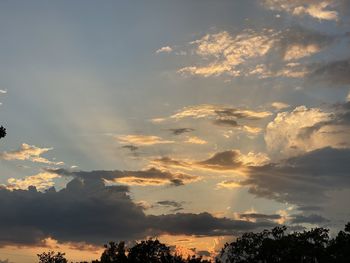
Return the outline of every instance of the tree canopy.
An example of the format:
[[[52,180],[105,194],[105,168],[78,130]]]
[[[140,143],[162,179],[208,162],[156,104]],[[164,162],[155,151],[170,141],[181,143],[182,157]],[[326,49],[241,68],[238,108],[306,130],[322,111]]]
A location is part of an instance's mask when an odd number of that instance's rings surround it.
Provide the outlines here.
[[[340,231],[334,239],[330,239],[329,234],[329,230],[324,228],[316,228],[308,231],[287,233],[287,227],[277,227],[270,230],[265,230],[259,233],[246,233],[230,244],[226,244],[218,256],[216,262],[219,263],[276,263],[280,262],[287,263],[336,263],[350,262],[350,222],[345,226],[345,231]]]

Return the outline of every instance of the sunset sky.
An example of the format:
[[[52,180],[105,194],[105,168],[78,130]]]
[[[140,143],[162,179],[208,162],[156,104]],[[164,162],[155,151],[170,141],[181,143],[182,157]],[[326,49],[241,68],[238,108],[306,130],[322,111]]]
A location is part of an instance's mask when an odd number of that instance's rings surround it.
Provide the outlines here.
[[[284,223],[294,230],[322,226],[337,232],[350,220],[350,12],[350,0],[233,0],[67,1],[5,1],[0,1],[0,122],[7,130],[7,137],[0,139],[0,262],[36,263],[36,253],[49,250],[64,251],[70,260],[98,259],[104,244],[111,240],[132,242],[154,236],[185,253],[213,256],[224,244],[243,232],[260,230]]]

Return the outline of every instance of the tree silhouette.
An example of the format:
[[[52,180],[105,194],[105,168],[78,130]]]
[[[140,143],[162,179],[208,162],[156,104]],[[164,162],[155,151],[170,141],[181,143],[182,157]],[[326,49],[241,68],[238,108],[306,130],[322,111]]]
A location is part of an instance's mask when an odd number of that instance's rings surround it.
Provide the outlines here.
[[[66,263],[68,262],[66,258],[64,257],[65,253],[61,253],[61,252],[56,253],[53,251],[48,251],[50,252],[45,252],[41,254],[37,254],[37,255],[39,259],[39,263]]]
[[[121,242],[117,243],[114,242],[110,242],[109,245],[105,245],[105,250],[101,256],[101,263],[127,263],[128,261],[128,259],[126,255],[125,242]]]
[[[142,241],[134,246],[129,250],[128,258],[129,262],[134,263],[163,263],[174,262],[173,257],[170,252],[170,248],[164,244],[161,243],[157,240],[153,240],[149,239],[151,240]]]
[[[337,262],[341,263],[350,262],[350,223],[347,223],[345,227],[344,231],[340,231],[336,237],[336,238],[330,241],[330,244],[328,250],[328,254],[329,252],[331,259],[332,257],[332,262]]]
[[[225,245],[216,260],[217,263],[252,263],[256,262],[267,263],[276,263],[280,262],[287,263],[321,263],[350,262],[350,222],[345,226],[345,231],[340,231],[335,239],[329,239],[329,230],[324,228],[317,228],[307,231],[290,233],[286,233],[287,227],[276,227],[270,231],[266,230],[259,233],[246,233],[233,242]]]
[[[6,134],[6,129],[2,126],[0,126],[0,139],[6,136],[7,132]]]

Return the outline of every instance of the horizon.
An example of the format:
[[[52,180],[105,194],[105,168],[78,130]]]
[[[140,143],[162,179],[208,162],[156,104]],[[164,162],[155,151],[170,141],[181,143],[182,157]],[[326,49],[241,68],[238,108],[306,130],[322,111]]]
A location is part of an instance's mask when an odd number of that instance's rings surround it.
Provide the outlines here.
[[[324,0],[170,1],[154,0],[141,2],[121,1],[49,1],[35,0],[26,2],[14,1],[0,1],[1,64],[0,79],[0,126],[6,128],[7,135],[0,139],[0,256],[0,262],[37,263],[37,254],[47,250],[63,251],[71,261],[98,259],[108,241],[125,241],[131,243],[153,237],[184,253],[214,257],[225,243],[246,232],[256,232],[282,225],[297,230],[325,227],[334,235],[350,220],[350,212],[347,202],[350,196],[350,0]]]

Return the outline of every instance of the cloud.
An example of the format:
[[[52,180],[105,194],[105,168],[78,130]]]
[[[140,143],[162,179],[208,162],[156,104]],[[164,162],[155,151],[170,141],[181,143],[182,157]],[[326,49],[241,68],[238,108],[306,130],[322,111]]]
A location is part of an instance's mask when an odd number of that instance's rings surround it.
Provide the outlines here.
[[[136,135],[135,135],[121,135],[123,136],[119,136],[115,137],[119,140],[120,143],[127,144],[131,144],[143,146],[146,146],[158,144],[167,144],[174,143],[173,141],[165,140],[157,136]]]
[[[280,110],[285,109],[290,107],[290,105],[282,102],[274,102],[270,104],[272,105],[271,106],[277,110]]]
[[[162,53],[170,53],[174,50],[169,46],[165,46],[163,47],[162,47],[157,50],[156,51],[157,54]]]
[[[242,186],[238,181],[232,180],[226,180],[224,181],[223,181],[217,184],[217,189],[233,189],[242,187]]]
[[[194,53],[198,56],[200,60],[198,64],[181,68],[178,72],[182,74],[197,75],[205,77],[227,75],[232,77],[247,76],[256,76],[260,78],[280,77],[299,78],[306,76],[309,72],[308,66],[297,62],[304,58],[311,56],[320,52],[332,44],[337,37],[323,34],[319,32],[305,29],[301,27],[292,27],[282,31],[277,31],[273,29],[265,29],[259,32],[249,29],[233,35],[225,31],[214,34],[208,34],[198,40],[191,42],[194,49]]]
[[[242,167],[243,165],[240,152],[236,150],[229,150],[231,151],[226,151],[217,153],[208,159],[197,163],[199,166],[205,168],[215,170],[235,170]]]
[[[194,131],[194,129],[190,128],[172,128],[174,129],[169,129],[169,131],[170,131],[175,135],[180,135],[186,133],[188,133]]]
[[[265,164],[269,162],[269,159],[266,154],[262,153],[258,153],[250,152],[247,154],[243,154],[238,150],[229,150],[227,151],[219,152],[214,154],[207,159],[202,161],[186,160],[176,160],[169,157],[165,157],[154,159],[151,163],[157,166],[164,167],[168,167],[190,169],[202,169],[216,171],[224,171],[233,170],[237,171],[243,169],[248,166],[260,166]]]
[[[350,106],[346,103],[341,103],[333,106],[333,111],[326,111],[319,108],[308,108],[304,106],[300,106],[289,112],[278,113],[274,120],[267,125],[265,136],[265,141],[268,149],[271,154],[282,157],[294,156],[309,151],[322,148],[329,146],[335,148],[339,148],[350,147],[350,141],[348,135],[350,131]]]
[[[207,141],[204,140],[200,138],[195,136],[190,136],[192,137],[188,137],[188,139],[184,142],[194,144],[204,145],[202,144],[207,144]]]
[[[49,161],[48,159],[41,157],[41,155],[53,149],[54,148],[41,148],[33,145],[29,145],[25,143],[23,143],[19,149],[15,151],[7,152],[0,153],[0,158],[4,159],[5,160],[28,160],[34,162],[47,164],[54,165],[61,165],[64,163],[62,162],[57,162]]]
[[[253,221],[253,222],[257,220],[277,220],[281,219],[281,215],[277,214],[270,214],[272,215],[257,213],[242,213],[237,216],[241,219],[248,221]]]
[[[251,224],[261,227],[268,227],[276,224],[270,222],[262,223],[253,223],[241,220],[234,220],[227,218],[214,218],[211,214],[207,213],[194,214],[188,213],[178,213],[176,214],[172,214],[157,216],[150,216],[153,220],[156,226],[161,227],[165,233],[173,235],[179,235],[187,233],[187,234],[199,236],[207,236],[232,235],[235,233],[243,232],[251,228]],[[237,231],[234,229],[240,229]]]
[[[319,205],[322,206],[328,197],[328,193],[332,191],[350,188],[350,179],[349,177],[350,165],[348,161],[350,157],[350,149],[336,149],[328,147],[304,153],[296,157],[292,157],[277,163],[272,163],[262,166],[250,167],[246,174],[247,178],[239,183],[249,188],[249,192],[257,196],[298,205],[303,207]]]
[[[159,201],[156,203],[157,205],[169,208],[172,208],[172,210],[170,211],[175,212],[180,211],[184,209],[183,206],[183,202],[179,202],[171,200],[165,200],[163,201]]]
[[[323,81],[330,84],[330,87],[336,87],[340,85],[349,85],[350,83],[350,59],[344,59],[346,60],[341,60],[324,63],[319,66],[309,75],[309,79],[319,81]]]
[[[185,107],[175,114],[173,114],[170,118],[176,119],[189,118],[187,117],[196,118],[217,117],[230,117],[238,119],[257,120],[269,117],[273,113],[266,111],[255,111],[251,110],[234,108],[229,106],[222,105],[203,104],[199,105]]]
[[[7,92],[7,90],[4,90],[0,89],[0,94],[6,94]]]
[[[71,171],[63,169],[47,169],[47,171],[56,174],[64,176],[70,176],[84,179],[85,180],[91,180],[102,179],[107,181],[120,183],[129,185],[150,186],[171,185],[178,186],[194,182],[200,180],[200,177],[194,175],[190,175],[182,173],[173,173],[169,171],[157,169],[158,168],[150,168],[146,170],[136,171],[122,171],[118,170],[108,171],[104,170],[88,171]]]
[[[137,205],[131,200],[127,186],[106,186],[101,179],[95,177],[75,178],[59,191],[51,188],[45,192],[38,192],[33,186],[26,190],[11,190],[0,188],[0,208],[2,212],[0,218],[0,246],[13,245],[34,245],[41,244],[44,239],[50,237],[61,242],[84,242],[90,244],[102,244],[109,240],[134,240],[162,234],[206,236],[219,235],[229,235],[273,226],[271,222],[258,223],[246,222],[242,220],[234,220],[227,218],[217,218],[208,213],[193,214],[189,213],[181,213],[157,216],[145,214],[141,206]]]
[[[278,11],[283,11],[288,13],[294,16],[302,16],[306,15],[320,20],[330,20],[337,21],[339,18],[339,13],[335,10],[330,9],[336,7],[336,3],[343,1],[325,0],[311,0],[307,1],[301,0],[262,0],[262,5],[271,10]]]
[[[293,224],[301,224],[305,223],[312,224],[317,224],[329,222],[329,220],[320,215],[314,214],[308,215],[299,214],[295,215],[291,215],[291,220],[289,221]]]
[[[28,189],[29,186],[34,186],[39,190],[44,190],[54,186],[53,178],[54,179],[58,177],[58,175],[50,173],[44,172],[36,175],[30,176],[28,176],[22,179],[10,178],[6,181],[9,183],[5,186],[6,188],[11,190],[20,189],[24,190]]]
[[[224,31],[214,34],[207,34],[202,38],[191,43],[196,47],[195,53],[202,58],[210,58],[211,62],[207,65],[201,66],[190,66],[180,69],[178,73],[188,73],[194,75],[201,75],[205,77],[212,76],[218,76],[224,73],[226,73],[232,76],[236,76],[243,75],[239,68],[240,65],[249,60],[266,55],[273,45],[275,32],[271,30],[265,30],[261,33],[254,32],[253,30],[246,30],[236,36],[231,36],[228,32]]]
[[[260,132],[260,128],[250,126],[242,123],[247,123],[264,119],[272,115],[272,113],[268,111],[258,111],[247,109],[242,109],[236,108],[229,106],[223,105],[203,104],[198,105],[190,106],[183,108],[176,113],[170,116],[170,119],[180,120],[186,118],[202,119],[203,118],[211,120],[214,125],[223,126],[227,126],[236,128],[249,133],[256,133]]]
[[[132,145],[123,145],[122,148],[130,150],[132,152],[134,152],[138,150],[139,148],[139,147]]]

